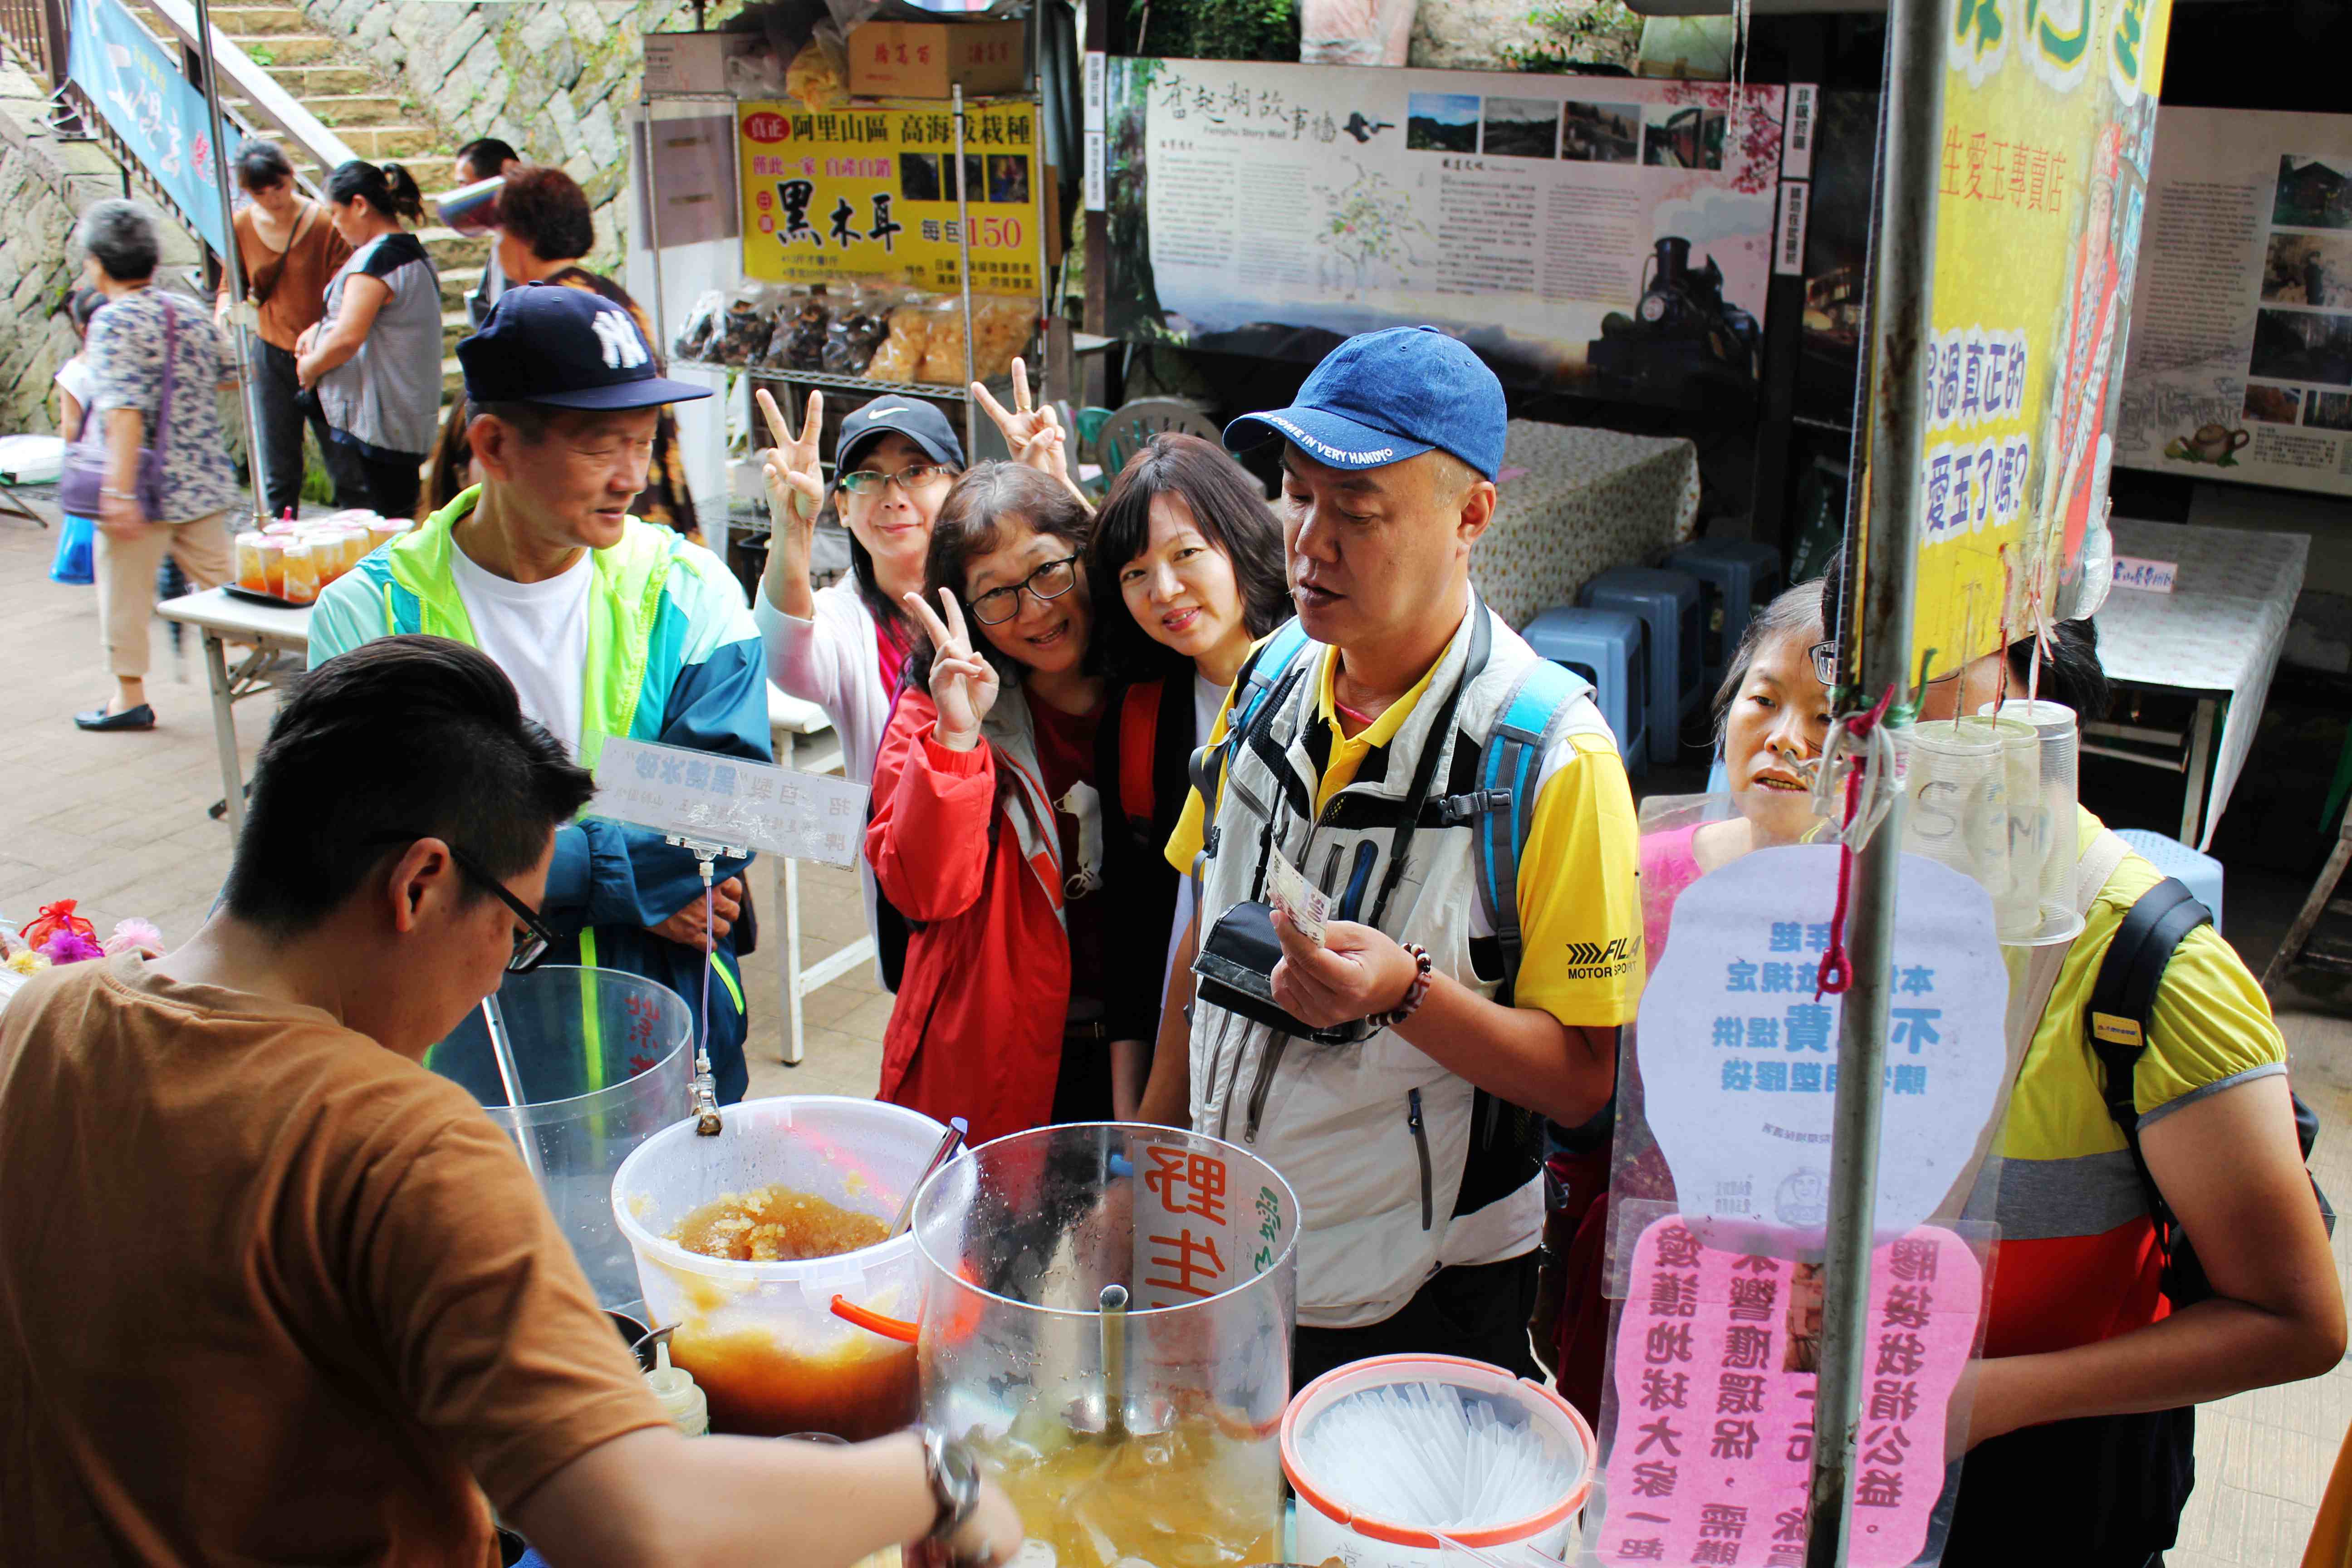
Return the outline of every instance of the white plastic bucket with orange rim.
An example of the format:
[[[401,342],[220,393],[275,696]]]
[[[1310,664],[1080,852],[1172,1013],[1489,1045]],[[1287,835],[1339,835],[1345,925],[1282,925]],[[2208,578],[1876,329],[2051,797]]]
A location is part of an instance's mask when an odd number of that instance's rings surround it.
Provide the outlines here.
[[[1335,1369],[1312,1382],[1293,1397],[1280,1424],[1283,1470],[1297,1496],[1295,1561],[1318,1564],[1339,1558],[1351,1568],[1470,1568],[1472,1559],[1449,1549],[1449,1542],[1508,1563],[1531,1562],[1515,1547],[1559,1558],[1588,1495],[1597,1462],[1597,1441],[1585,1419],[1556,1392],[1488,1363],[1451,1356],[1398,1354],[1367,1359]],[[1439,1535],[1425,1529],[1349,1509],[1341,1500],[1337,1479],[1307,1473],[1300,1458],[1300,1437],[1328,1408],[1350,1395],[1388,1386],[1416,1384],[1450,1384],[1466,1396],[1487,1398],[1508,1421],[1515,1414],[1541,1431],[1560,1462],[1560,1496],[1527,1518]]]

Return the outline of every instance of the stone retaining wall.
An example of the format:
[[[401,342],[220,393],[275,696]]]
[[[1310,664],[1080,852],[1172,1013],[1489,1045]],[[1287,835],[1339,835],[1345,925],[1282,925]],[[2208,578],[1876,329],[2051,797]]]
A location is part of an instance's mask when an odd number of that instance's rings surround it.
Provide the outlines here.
[[[597,245],[589,265],[616,271],[623,253],[625,208],[619,201],[626,171],[624,111],[638,94],[643,33],[692,27],[693,7],[677,0],[644,0],[633,5],[574,0],[567,4],[458,5],[441,0],[300,0],[312,25],[345,39],[450,133],[452,147],[476,136],[493,135],[510,142],[530,160],[560,164],[584,186],[596,208]],[[440,189],[446,168],[416,171],[425,190]],[[733,5],[713,5],[709,15],[713,26]]]
[[[0,226],[0,433],[52,432],[57,428],[51,381],[57,368],[75,352],[75,339],[58,307],[80,271],[68,237],[77,215],[93,202],[121,194],[121,170],[95,142],[60,142],[40,124],[44,98],[29,77],[0,59],[0,211],[8,216]]]

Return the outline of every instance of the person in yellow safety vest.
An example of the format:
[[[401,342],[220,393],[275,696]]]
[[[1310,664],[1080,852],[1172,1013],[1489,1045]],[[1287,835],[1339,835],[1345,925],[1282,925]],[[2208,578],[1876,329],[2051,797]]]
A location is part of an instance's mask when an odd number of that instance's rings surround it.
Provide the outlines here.
[[[741,587],[711,552],[628,514],[646,477],[658,408],[709,395],[705,388],[660,377],[645,337],[625,310],[585,290],[531,284],[503,294],[480,331],[458,343],[470,415],[467,434],[484,481],[366,559],[321,594],[310,626],[310,664],[382,637],[419,631],[450,637],[489,653],[517,687],[524,708],[593,770],[606,739],[618,737],[688,748],[723,759],[770,762],[764,654]],[[722,1104],[741,1099],[749,1084],[743,1052],[747,1023],[737,955],[744,860],[721,859],[708,924],[698,862],[655,832],[585,816],[558,832],[543,913],[565,944],[548,958],[644,974],[698,1004],[709,966],[709,1051]]]

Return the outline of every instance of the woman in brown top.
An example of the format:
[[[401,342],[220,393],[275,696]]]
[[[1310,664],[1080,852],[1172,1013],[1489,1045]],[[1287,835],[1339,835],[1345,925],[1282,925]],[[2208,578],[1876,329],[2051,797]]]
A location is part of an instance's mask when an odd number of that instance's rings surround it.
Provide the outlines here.
[[[595,242],[592,210],[583,187],[562,169],[520,165],[508,170],[499,197],[495,258],[512,289],[533,283],[557,284],[593,291],[629,310],[648,344],[658,343],[651,321],[625,288],[577,264]],[[631,508],[634,514],[701,541],[674,416],[667,405],[659,413],[646,483]],[[466,444],[467,412],[462,405],[450,409],[431,459],[426,490],[419,516],[428,517],[472,484],[471,454]]]
[[[273,142],[248,138],[234,162],[236,179],[249,201],[236,211],[233,222],[250,301],[258,309],[247,372],[255,380],[266,504],[273,519],[299,507],[304,466],[302,447],[304,416],[298,404],[295,345],[302,331],[322,319],[325,287],[352,254],[320,206],[301,193],[287,156]],[[224,278],[215,315],[226,331],[232,304]]]

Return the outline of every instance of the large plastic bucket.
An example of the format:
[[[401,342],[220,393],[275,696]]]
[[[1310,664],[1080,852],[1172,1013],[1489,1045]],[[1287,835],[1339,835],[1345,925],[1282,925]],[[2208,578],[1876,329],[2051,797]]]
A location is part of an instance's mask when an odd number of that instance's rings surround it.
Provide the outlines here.
[[[1486,1363],[1441,1355],[1390,1355],[1352,1363],[1320,1376],[1295,1396],[1281,1421],[1281,1450],[1284,1471],[1297,1494],[1296,1561],[1311,1563],[1341,1558],[1352,1568],[1465,1568],[1466,1559],[1432,1531],[1349,1508],[1335,1493],[1334,1478],[1306,1473],[1299,1457],[1298,1438],[1328,1407],[1354,1394],[1392,1385],[1441,1383],[1492,1402],[1507,1422],[1534,1424],[1559,1459],[1560,1492],[1557,1500],[1528,1518],[1451,1533],[1447,1538],[1508,1566],[1537,1562],[1522,1549],[1559,1558],[1590,1489],[1598,1450],[1594,1436],[1582,1416],[1556,1392]]]
[[[614,1173],[647,1137],[688,1113],[692,1017],[684,1001],[666,986],[632,973],[568,965],[544,965],[528,973],[507,976],[496,995],[516,1058],[523,1107],[510,1107],[497,1068],[483,1014],[478,1008],[427,1054],[426,1066],[468,1089],[495,1121],[515,1139],[603,1306],[635,1314],[640,1293],[632,1252],[614,1223],[609,1195]]]
[[[688,1120],[652,1137],[622,1165],[611,1186],[611,1210],[633,1253],[648,1317],[657,1326],[677,1325],[670,1345],[673,1363],[691,1372],[709,1400],[712,1430],[764,1436],[825,1431],[856,1442],[907,1426],[917,1415],[917,1362],[913,1344],[856,1326],[831,1310],[835,1296],[886,1318],[917,1318],[923,1279],[912,1233],[856,1252],[799,1262],[742,1263],[692,1254],[667,1237],[695,1209],[725,1196],[778,1184],[888,1221],[919,1180],[947,1129],[919,1112],[877,1101],[809,1095],[751,1100],[725,1109],[721,1133],[704,1138]]]

